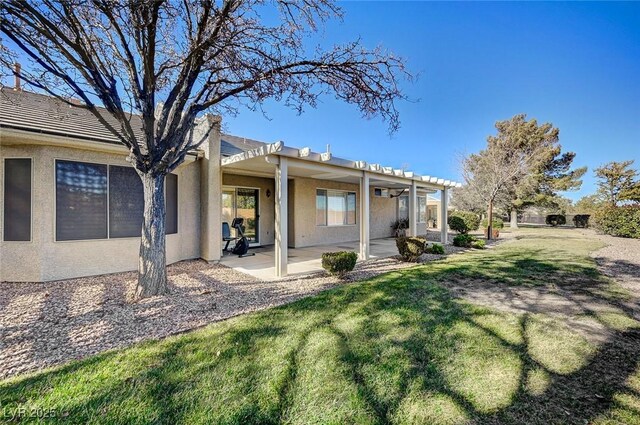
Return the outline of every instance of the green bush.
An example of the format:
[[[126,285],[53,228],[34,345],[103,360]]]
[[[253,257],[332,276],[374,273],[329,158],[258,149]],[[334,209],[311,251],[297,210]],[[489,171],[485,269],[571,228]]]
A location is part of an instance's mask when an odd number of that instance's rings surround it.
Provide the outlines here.
[[[477,239],[474,236],[466,234],[459,234],[454,237],[453,241],[453,245],[459,247],[470,247],[472,242]]]
[[[415,261],[423,254],[427,251],[427,243],[426,239],[422,238],[414,237],[397,237],[396,240],[396,245],[399,253],[402,257],[404,261]]]
[[[545,220],[546,224],[555,227],[557,226],[566,224],[566,218],[564,215],[558,214],[550,214],[552,215],[547,215]]]
[[[479,229],[480,219],[478,215],[472,212],[466,211],[455,211],[449,215],[447,222],[450,228],[450,229],[462,234],[468,233],[470,231],[474,231]]]
[[[607,234],[620,237],[636,238],[640,238],[640,205],[630,205],[626,206],[614,207],[611,206],[598,209],[594,215],[594,220],[598,229]]]
[[[586,214],[578,214],[580,215],[575,215],[573,218],[574,227],[585,228],[589,227],[589,221],[590,215]]]
[[[427,252],[433,254],[444,255],[445,253],[444,247],[441,244],[435,243],[428,248],[427,247]]]
[[[471,248],[478,249],[484,249],[486,245],[486,242],[483,240],[477,239],[471,242]]]
[[[504,228],[504,221],[498,217],[494,217],[492,221],[492,228],[495,229],[500,229]],[[486,229],[487,227],[488,221],[487,219],[483,219],[481,225],[482,227]]]
[[[358,256],[355,252],[347,251],[340,251],[336,252],[327,252],[322,254],[322,266],[329,274],[337,276],[342,276],[353,270],[356,264]]]
[[[454,237],[453,241],[453,245],[459,247],[482,249],[485,247],[485,241],[477,238],[477,237],[467,234],[461,234]]]

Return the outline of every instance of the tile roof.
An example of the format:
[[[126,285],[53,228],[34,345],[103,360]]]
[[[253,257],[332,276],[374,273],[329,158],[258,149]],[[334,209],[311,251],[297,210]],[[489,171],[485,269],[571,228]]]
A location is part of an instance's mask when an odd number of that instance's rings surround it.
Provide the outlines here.
[[[84,109],[76,108],[50,96],[26,91],[17,91],[3,86],[0,90],[0,128],[11,128],[47,134],[71,137],[113,144],[119,144],[118,139],[90,112]],[[262,146],[266,143],[227,134],[222,134],[221,151],[222,156],[229,156]],[[139,115],[132,115],[132,126],[137,135],[142,139],[142,132]],[[119,129],[119,123],[108,114],[104,114],[106,120]]]
[[[48,134],[64,136],[115,144],[120,144],[119,140],[89,111],[71,106],[59,100],[49,96],[26,91],[17,91],[5,87],[0,90],[0,127],[6,127]],[[142,132],[139,117],[134,115],[132,121],[134,131],[142,138]],[[119,123],[108,114],[104,114],[106,120],[117,128],[121,127]]]

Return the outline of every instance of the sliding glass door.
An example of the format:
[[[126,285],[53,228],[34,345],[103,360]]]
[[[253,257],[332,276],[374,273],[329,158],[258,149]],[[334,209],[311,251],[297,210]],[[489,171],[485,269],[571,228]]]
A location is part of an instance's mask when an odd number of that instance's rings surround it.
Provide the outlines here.
[[[259,189],[249,188],[224,188],[222,198],[222,221],[231,224],[235,217],[244,218],[243,230],[244,234],[252,245],[259,245]],[[235,234],[235,229],[231,229],[232,234]]]

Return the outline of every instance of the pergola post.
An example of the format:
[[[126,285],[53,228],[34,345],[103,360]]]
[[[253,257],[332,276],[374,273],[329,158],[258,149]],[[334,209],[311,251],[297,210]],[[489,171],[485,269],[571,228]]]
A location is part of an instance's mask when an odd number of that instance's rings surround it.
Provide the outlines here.
[[[409,234],[414,237],[417,236],[417,185],[415,181],[412,181],[410,189],[409,204]]]
[[[282,277],[287,275],[288,249],[288,186],[287,182],[288,174],[288,165],[287,158],[281,156],[276,166],[275,177],[275,271],[276,277]]]
[[[441,205],[440,220],[441,240],[442,244],[446,244],[448,241],[447,236],[448,238],[448,190],[446,187],[441,190]]]
[[[361,260],[365,260],[369,259],[370,251],[370,229],[369,225],[370,215],[370,199],[369,176],[368,172],[364,171],[360,181],[360,258]]]

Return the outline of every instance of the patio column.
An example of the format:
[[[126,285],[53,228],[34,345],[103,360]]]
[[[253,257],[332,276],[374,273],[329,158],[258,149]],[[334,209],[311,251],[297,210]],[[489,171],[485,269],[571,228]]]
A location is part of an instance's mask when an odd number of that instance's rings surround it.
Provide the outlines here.
[[[200,146],[204,151],[204,157],[200,164],[200,194],[201,198],[200,207],[200,226],[201,230],[200,239],[200,257],[209,262],[220,260],[222,251],[221,207],[222,195],[222,170],[220,162],[220,149],[221,139],[220,126],[221,120],[219,116],[207,115],[205,120],[198,124],[195,131],[204,134],[210,130],[207,140]]]
[[[282,277],[287,275],[288,247],[288,216],[288,187],[287,183],[288,173],[288,163],[286,157],[279,157],[279,161],[276,165],[275,180],[275,271],[276,277]]]
[[[413,180],[410,188],[409,205],[409,235],[414,237],[417,236],[417,184]]]
[[[448,189],[444,187],[441,191],[441,207],[440,218],[441,240],[442,244],[446,244],[448,240],[447,241],[448,229]]]
[[[370,199],[369,176],[368,172],[364,171],[363,175],[360,179],[360,255],[360,259],[365,260],[369,259],[370,253],[370,228],[369,224],[370,216]]]

